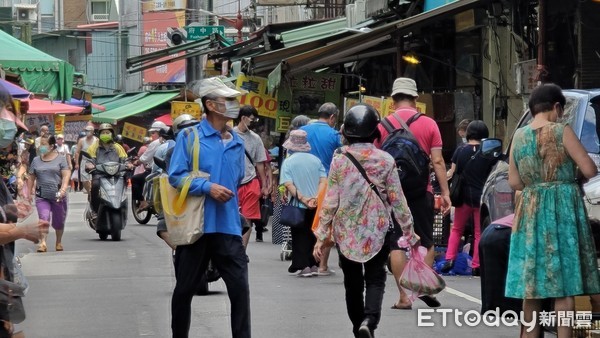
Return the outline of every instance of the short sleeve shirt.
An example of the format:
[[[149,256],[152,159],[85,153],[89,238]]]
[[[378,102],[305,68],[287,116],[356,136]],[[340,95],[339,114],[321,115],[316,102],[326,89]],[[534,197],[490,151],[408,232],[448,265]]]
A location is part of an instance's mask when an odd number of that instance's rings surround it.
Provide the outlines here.
[[[423,150],[429,155],[431,155],[431,149],[441,149],[443,145],[440,131],[436,121],[429,117],[424,115],[413,121],[409,127],[410,130],[418,141]],[[393,113],[396,114],[406,122],[409,119],[415,114],[419,112],[412,108],[400,108]],[[381,123],[378,127],[381,137],[374,142],[377,148],[381,148],[382,143],[389,134],[385,129]],[[394,118],[390,116],[389,120],[395,128],[401,128],[400,123]]]
[[[324,166],[328,174],[333,155],[336,149],[342,146],[340,133],[326,123],[321,121],[316,121],[300,128],[302,130],[306,131],[307,135],[307,140],[311,147],[310,153],[318,157]]]
[[[245,157],[245,165],[244,178],[241,183],[242,184],[248,183],[257,176],[255,166],[256,164],[267,161],[264,145],[259,135],[250,130],[243,132],[239,131],[239,130],[236,126],[234,130],[242,139],[244,143],[245,150],[247,154]],[[248,156],[252,157],[253,165]]]
[[[316,197],[320,178],[327,177],[324,166],[319,158],[309,153],[298,152],[293,154],[284,160],[281,171],[280,184],[283,184],[287,182],[292,182],[303,196]],[[305,207],[302,203],[300,207]]]
[[[58,156],[54,159],[49,161],[44,161],[38,156],[33,160],[29,169],[29,173],[36,175],[36,196],[46,199],[54,199],[62,182],[62,170],[70,170],[64,156]]]

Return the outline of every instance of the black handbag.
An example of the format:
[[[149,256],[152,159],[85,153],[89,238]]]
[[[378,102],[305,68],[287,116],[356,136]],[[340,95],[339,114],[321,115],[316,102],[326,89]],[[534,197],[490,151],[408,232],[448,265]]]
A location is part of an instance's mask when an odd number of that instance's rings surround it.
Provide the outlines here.
[[[305,215],[306,209],[300,208],[296,197],[291,199],[288,203],[283,205],[281,210],[280,223],[287,226],[291,228],[300,228],[304,227],[305,221]],[[296,201],[295,206],[293,201]]]
[[[265,227],[268,223],[269,218],[273,213],[273,204],[270,198],[264,198],[264,196],[261,200],[261,206],[260,210],[261,216],[261,221]]]

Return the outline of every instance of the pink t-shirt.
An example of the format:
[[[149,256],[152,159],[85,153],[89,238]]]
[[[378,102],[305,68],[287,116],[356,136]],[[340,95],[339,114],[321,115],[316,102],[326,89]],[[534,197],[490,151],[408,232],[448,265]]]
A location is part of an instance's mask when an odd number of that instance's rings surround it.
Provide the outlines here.
[[[443,145],[440,131],[436,122],[430,117],[424,115],[412,122],[409,128],[410,130],[417,140],[423,150],[431,157],[431,149],[442,149]],[[405,121],[409,120],[413,115],[417,113],[417,110],[413,108],[398,108],[394,114],[396,114]],[[381,123],[377,126],[381,135],[380,139],[375,140],[374,143],[377,148],[381,148],[383,142],[389,134],[384,127]],[[402,128],[400,123],[394,117],[390,117],[389,120],[396,129]],[[428,188],[429,193],[433,190],[430,181]]]

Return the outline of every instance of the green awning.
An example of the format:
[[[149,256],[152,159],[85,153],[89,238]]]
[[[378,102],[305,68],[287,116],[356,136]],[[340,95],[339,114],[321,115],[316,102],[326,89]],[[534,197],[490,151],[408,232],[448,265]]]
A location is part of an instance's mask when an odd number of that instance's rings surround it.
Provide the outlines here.
[[[344,16],[343,18],[326,21],[308,26],[286,31],[279,34],[278,38],[283,42],[285,47],[289,47],[299,45],[333,35],[348,31],[347,20]]]
[[[27,44],[0,30],[0,46],[2,46],[2,51],[0,54],[0,67],[7,71],[20,75],[26,89],[34,93],[43,93],[55,100],[70,100],[73,88],[73,79],[74,67],[69,63],[54,57],[39,50]]]
[[[147,92],[142,92],[136,94],[123,96],[119,96],[112,100],[106,101],[101,105],[105,107],[105,111],[103,112],[94,110],[92,114],[97,114],[104,113],[117,108],[124,106],[141,99],[150,94]]]
[[[145,112],[155,107],[171,100],[180,95],[180,91],[175,92],[171,91],[169,92],[156,92],[142,93],[138,94],[140,98],[127,104],[121,105],[117,107],[95,115],[92,117],[92,121],[102,123],[110,123],[114,124],[125,118]],[[141,94],[145,94],[142,98]]]

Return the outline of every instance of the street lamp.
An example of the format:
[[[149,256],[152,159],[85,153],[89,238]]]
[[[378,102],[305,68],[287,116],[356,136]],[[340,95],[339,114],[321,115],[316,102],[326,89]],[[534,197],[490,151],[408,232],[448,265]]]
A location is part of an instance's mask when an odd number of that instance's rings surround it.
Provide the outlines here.
[[[238,11],[236,19],[234,20],[206,10],[202,9],[196,9],[200,12],[215,16],[227,22],[233,26],[237,31],[237,42],[241,42],[242,40],[242,29],[244,25],[243,20],[241,13],[240,4],[238,0]]]

